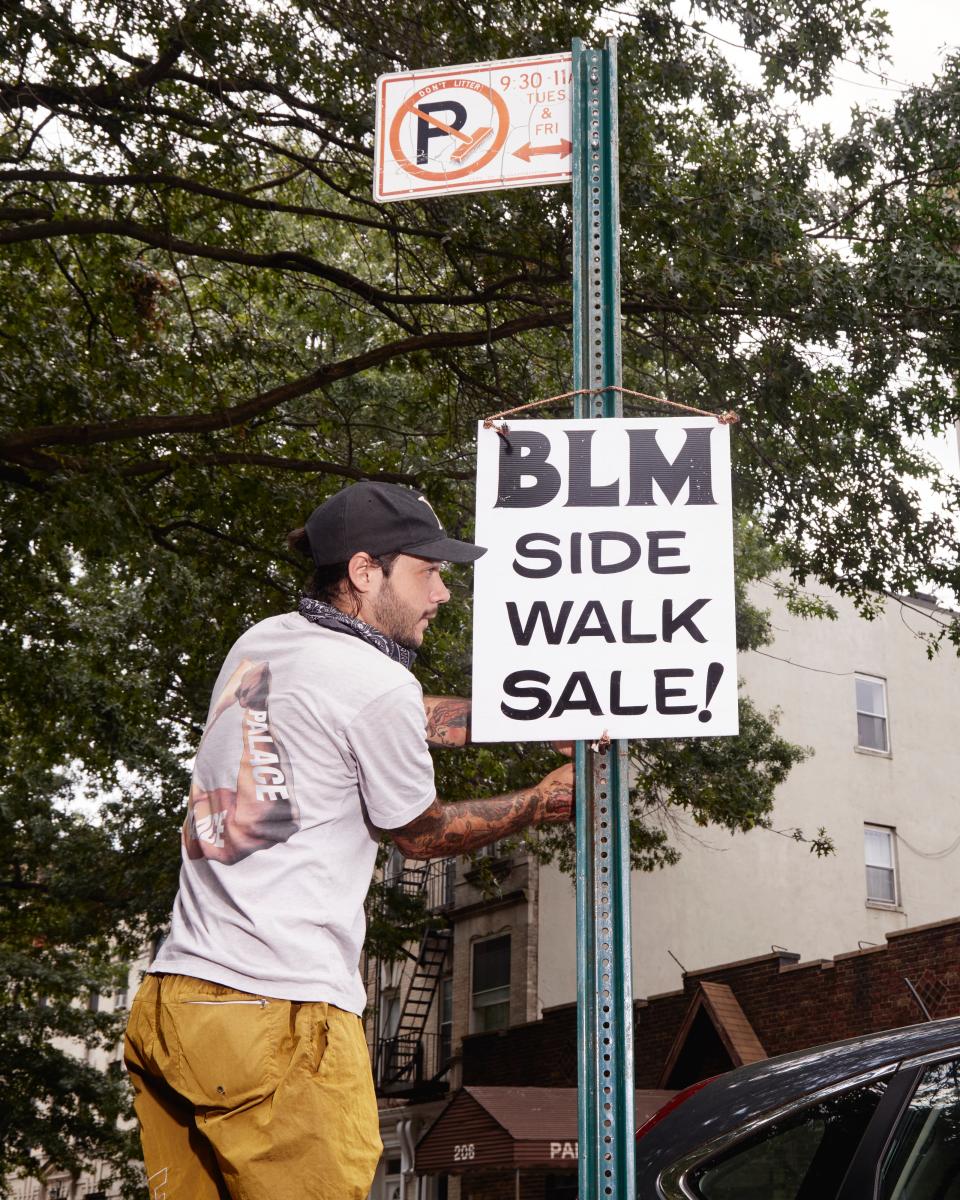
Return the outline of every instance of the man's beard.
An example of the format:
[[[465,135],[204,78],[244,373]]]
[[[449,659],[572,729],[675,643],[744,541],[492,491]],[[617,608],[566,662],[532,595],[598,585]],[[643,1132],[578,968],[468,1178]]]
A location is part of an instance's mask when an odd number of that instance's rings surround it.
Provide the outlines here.
[[[423,640],[416,627],[426,614],[421,610],[416,610],[402,601],[393,589],[389,579],[385,579],[373,608],[373,625],[403,647],[417,652]]]

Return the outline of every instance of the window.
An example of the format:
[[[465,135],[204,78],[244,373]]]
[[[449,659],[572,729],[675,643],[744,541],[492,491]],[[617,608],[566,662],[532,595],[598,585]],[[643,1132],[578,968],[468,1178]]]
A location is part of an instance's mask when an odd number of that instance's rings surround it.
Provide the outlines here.
[[[440,1015],[439,1038],[439,1065],[441,1069],[447,1064],[452,1056],[453,1000],[453,981],[449,976],[440,980]]]
[[[391,845],[384,869],[384,882],[389,886],[398,886],[402,879],[405,863],[404,855],[395,845]]]
[[[473,1032],[485,1032],[505,1028],[509,1025],[510,975],[510,936],[506,935],[474,944],[473,951],[473,992],[472,996]]]
[[[858,733],[857,744],[859,748],[882,752],[889,752],[889,742],[887,724],[886,683],[882,678],[857,675],[855,683]]]
[[[898,1126],[881,1168],[879,1200],[958,1200],[960,1196],[960,1084],[957,1060],[930,1066],[923,1075],[911,1101]]]
[[[401,1159],[397,1157],[386,1158],[383,1186],[383,1195],[386,1200],[400,1200],[402,1193]]]
[[[894,905],[898,904],[898,893],[895,860],[895,830],[889,827],[864,825],[867,902]]]
[[[443,883],[442,904],[444,907],[453,905],[455,898],[456,876],[456,868],[457,860],[453,857],[443,860]]]
[[[381,1037],[388,1039],[396,1036],[401,1014],[401,1000],[398,992],[391,989],[389,992],[385,990],[382,995],[381,1004]]]
[[[822,1200],[836,1195],[886,1085],[879,1080],[832,1097],[777,1120],[694,1171],[694,1195],[704,1200]]]

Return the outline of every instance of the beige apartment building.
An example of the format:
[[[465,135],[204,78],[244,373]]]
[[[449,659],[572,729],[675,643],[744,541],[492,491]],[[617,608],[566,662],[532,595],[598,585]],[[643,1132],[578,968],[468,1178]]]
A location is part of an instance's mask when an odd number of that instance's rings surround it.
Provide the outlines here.
[[[683,972],[783,949],[809,961],[884,942],[884,934],[960,915],[960,745],[952,727],[960,692],[960,664],[950,644],[929,660],[924,639],[950,619],[927,597],[889,601],[878,619],[864,621],[847,601],[831,595],[836,621],[795,617],[769,585],[757,588],[756,601],[771,611],[774,643],[739,659],[744,689],[763,712],[779,708],[782,734],[812,750],[779,791],[771,829],[736,835],[678,820],[670,835],[683,854],[680,864],[652,874],[635,873],[632,882],[634,996],[647,997],[679,988]],[[460,1178],[415,1177],[412,1171],[415,1142],[460,1085],[458,1047],[467,1034],[522,1024],[576,998],[575,903],[572,880],[523,853],[498,853],[494,847],[483,873],[468,861],[388,866],[400,887],[423,889],[436,916],[434,927],[403,965],[368,964],[370,1003],[368,1028],[381,1102],[381,1127],[385,1151],[370,1200],[460,1200]],[[790,835],[798,828],[813,836],[822,826],[835,845],[834,854],[820,859]],[[560,1176],[537,1195],[569,1195]],[[496,891],[479,885],[493,873]]]

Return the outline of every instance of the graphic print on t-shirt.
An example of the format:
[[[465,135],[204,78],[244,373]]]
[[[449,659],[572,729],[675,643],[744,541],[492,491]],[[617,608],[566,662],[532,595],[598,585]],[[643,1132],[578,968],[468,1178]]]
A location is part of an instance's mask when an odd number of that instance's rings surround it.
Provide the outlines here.
[[[190,789],[188,813],[183,829],[184,844],[190,860],[207,859],[229,865],[240,861],[258,851],[286,841],[299,829],[299,813],[295,798],[291,767],[276,728],[271,724],[269,711],[270,663],[244,659],[231,675],[212,708],[198,753]]]

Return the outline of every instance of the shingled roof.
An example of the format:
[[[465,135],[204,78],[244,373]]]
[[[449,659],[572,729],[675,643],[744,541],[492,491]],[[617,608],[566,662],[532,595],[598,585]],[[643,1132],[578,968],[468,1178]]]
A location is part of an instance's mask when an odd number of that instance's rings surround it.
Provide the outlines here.
[[[700,981],[689,1008],[665,1062],[660,1081],[662,1087],[678,1085],[674,1075],[684,1049],[693,1032],[705,1019],[709,1021],[729,1061],[730,1068],[765,1059],[768,1055],[729,985],[713,981]]]

